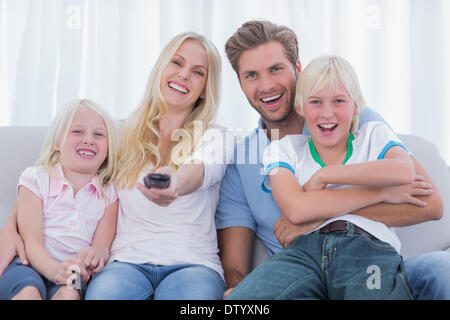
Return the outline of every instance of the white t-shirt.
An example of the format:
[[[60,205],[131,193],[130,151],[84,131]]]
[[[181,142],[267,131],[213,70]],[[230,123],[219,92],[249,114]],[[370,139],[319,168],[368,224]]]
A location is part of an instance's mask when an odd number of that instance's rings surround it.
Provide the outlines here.
[[[288,135],[282,139],[271,143],[264,151],[263,160],[265,171],[265,175],[261,186],[265,192],[270,192],[270,180],[266,177],[272,169],[279,167],[285,167],[292,171],[300,185],[304,185],[311,177],[312,175],[324,165],[316,153],[310,136],[302,135]],[[343,164],[353,164],[383,159],[387,151],[394,146],[400,146],[406,150],[401,141],[392,130],[383,123],[374,121],[365,124],[349,138],[346,160]],[[385,224],[356,215],[350,214],[346,214],[341,216],[329,219],[312,231],[312,232],[336,220],[343,220],[348,221],[358,226],[371,234],[377,238],[392,245],[398,253],[400,250],[400,241],[393,228],[388,228]],[[347,188],[351,186],[339,185],[328,185],[327,189]]]
[[[115,260],[140,264],[146,263],[158,265],[169,265],[189,263],[205,265],[215,270],[223,277],[223,270],[218,254],[217,238],[214,215],[218,201],[220,185],[228,163],[232,160],[234,148],[234,137],[229,130],[213,127],[206,130],[192,155],[185,163],[193,159],[201,160],[205,166],[203,184],[199,189],[190,194],[178,198],[167,207],[159,206],[149,200],[135,187],[130,190],[118,190],[119,200],[119,207],[117,233],[111,248],[110,261]],[[137,178],[142,182],[145,175],[151,168],[145,168]]]

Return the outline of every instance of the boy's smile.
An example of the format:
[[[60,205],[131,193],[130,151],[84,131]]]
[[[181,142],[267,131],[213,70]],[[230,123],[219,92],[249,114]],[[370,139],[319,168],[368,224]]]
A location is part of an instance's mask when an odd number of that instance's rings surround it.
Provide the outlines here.
[[[306,124],[312,135],[314,143],[317,148],[341,148],[345,149],[353,118],[357,114],[355,103],[347,92],[343,85],[340,81],[335,84],[328,85],[316,93],[308,97],[304,104],[304,111],[299,113],[304,116]]]

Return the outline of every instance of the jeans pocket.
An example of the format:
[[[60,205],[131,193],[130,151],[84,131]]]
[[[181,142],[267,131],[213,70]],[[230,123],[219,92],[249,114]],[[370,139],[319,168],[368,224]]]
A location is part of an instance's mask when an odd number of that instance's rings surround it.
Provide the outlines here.
[[[360,235],[359,234],[360,239],[364,240],[365,242],[374,248],[388,252],[391,252],[397,254],[397,251],[388,243],[375,238],[372,238],[364,234]]]

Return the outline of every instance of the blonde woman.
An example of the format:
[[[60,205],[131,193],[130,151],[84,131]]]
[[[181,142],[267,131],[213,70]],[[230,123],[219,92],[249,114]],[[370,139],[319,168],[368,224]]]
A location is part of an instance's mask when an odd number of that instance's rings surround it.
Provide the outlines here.
[[[112,246],[110,262],[89,284],[85,299],[220,299],[225,289],[222,269],[218,254],[214,214],[221,180],[233,151],[233,138],[224,130],[212,125],[218,106],[221,65],[220,57],[214,45],[202,36],[192,33],[183,33],[171,40],[163,50],[152,71],[142,103],[126,122],[121,133],[118,170],[115,178],[120,201],[117,234]],[[169,175],[171,183],[167,189],[147,188],[142,181],[149,172]]]
[[[84,285],[92,273],[100,271],[109,258],[109,249],[115,234],[118,206],[117,194],[111,183],[116,164],[115,134],[113,124],[107,113],[90,100],[77,100],[70,103],[58,113],[52,124],[36,166],[28,168],[21,175],[18,186],[17,217],[19,232],[23,239],[27,256],[31,266],[24,265],[17,259],[10,264],[0,279],[0,299],[80,299],[83,290],[73,290],[71,270],[81,272]]]

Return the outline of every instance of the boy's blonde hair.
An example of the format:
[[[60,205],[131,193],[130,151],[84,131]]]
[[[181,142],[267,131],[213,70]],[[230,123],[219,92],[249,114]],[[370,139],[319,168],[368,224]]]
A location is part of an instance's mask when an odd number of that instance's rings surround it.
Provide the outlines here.
[[[110,182],[115,173],[117,161],[117,142],[113,121],[107,112],[91,100],[84,99],[82,100],[78,99],[70,102],[64,107],[60,109],[52,122],[51,126],[47,135],[39,157],[36,163],[36,165],[45,167],[49,171],[56,164],[60,161],[60,153],[58,145],[63,146],[66,140],[69,129],[76,112],[81,107],[85,107],[90,109],[97,113],[103,118],[107,132],[108,142],[108,151],[107,156],[99,168],[97,174],[100,184],[100,192],[104,197],[103,187]]]
[[[325,55],[313,59],[301,73],[297,85],[296,89],[295,108],[303,112],[303,106],[308,97],[313,95],[328,86],[335,87],[340,81],[351,98],[355,103],[355,107],[358,114],[362,109],[365,104],[365,102],[358,80],[357,76],[353,68],[347,60],[341,57],[333,55]],[[359,121],[358,115],[354,115],[351,123],[350,132],[354,132],[358,129]]]
[[[163,49],[151,72],[143,99],[140,105],[127,120],[122,131],[119,152],[119,158],[117,174],[115,178],[115,182],[119,188],[132,188],[135,184],[141,171],[150,162],[155,169],[162,166],[168,166],[176,170],[192,153],[195,145],[201,136],[194,134],[194,122],[200,122],[204,131],[216,116],[219,103],[219,94],[221,74],[221,62],[220,55],[215,46],[207,38],[192,32],[186,32],[175,36]],[[185,40],[194,40],[204,47],[208,58],[208,72],[205,87],[205,99],[199,98],[184,124],[182,129],[189,137],[184,137],[177,142],[171,143],[168,159],[162,159],[158,147],[160,135],[159,120],[169,111],[161,90],[161,80],[163,71],[169,63],[180,46]],[[176,159],[172,159],[171,154],[174,150],[178,151]]]

